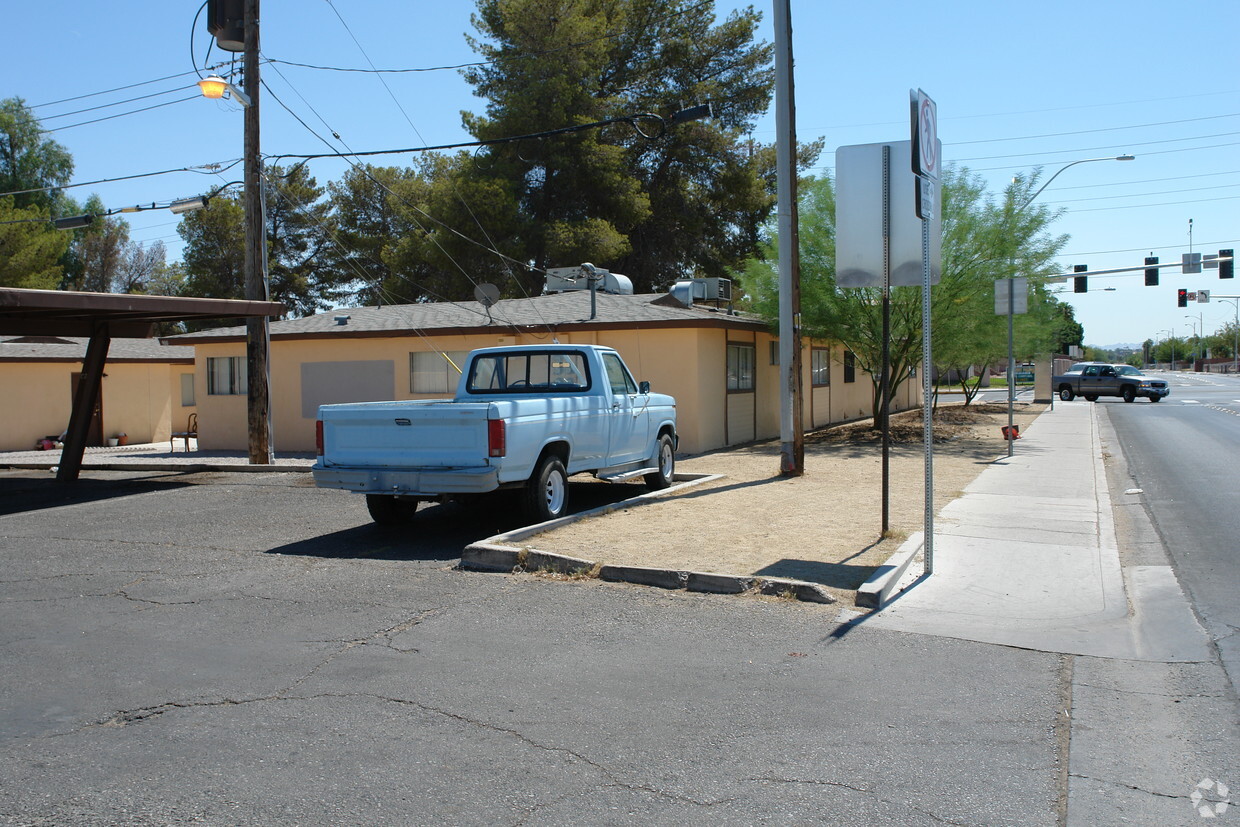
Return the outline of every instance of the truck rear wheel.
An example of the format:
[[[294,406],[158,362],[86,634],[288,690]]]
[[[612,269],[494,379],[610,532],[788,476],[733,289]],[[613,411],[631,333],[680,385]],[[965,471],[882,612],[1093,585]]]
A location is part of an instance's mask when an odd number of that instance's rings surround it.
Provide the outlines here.
[[[1065,402],[1070,402],[1074,397],[1074,393],[1071,387],[1065,385],[1060,389],[1059,394],[1061,400]]]
[[[567,512],[568,496],[568,486],[567,475],[563,464],[559,458],[553,455],[549,455],[542,458],[523,491],[523,505],[526,516],[535,522],[543,522],[564,516]]]
[[[367,508],[374,522],[381,525],[399,525],[409,523],[413,518],[420,503],[417,499],[404,499],[391,495],[378,495],[366,494],[366,500]]]
[[[655,457],[658,471],[643,476],[646,485],[652,490],[661,490],[670,487],[674,480],[675,466],[674,448],[672,437],[667,434],[662,434],[658,439]]]

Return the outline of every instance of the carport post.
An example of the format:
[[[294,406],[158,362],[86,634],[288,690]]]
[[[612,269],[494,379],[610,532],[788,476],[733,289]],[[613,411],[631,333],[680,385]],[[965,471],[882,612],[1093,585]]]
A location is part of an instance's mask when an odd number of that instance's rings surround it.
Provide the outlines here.
[[[73,401],[73,406],[57,475],[57,482],[70,482],[78,479],[95,402],[100,393],[102,376],[110,343],[110,331],[107,323],[98,323],[93,328],[83,365],[82,377]]]

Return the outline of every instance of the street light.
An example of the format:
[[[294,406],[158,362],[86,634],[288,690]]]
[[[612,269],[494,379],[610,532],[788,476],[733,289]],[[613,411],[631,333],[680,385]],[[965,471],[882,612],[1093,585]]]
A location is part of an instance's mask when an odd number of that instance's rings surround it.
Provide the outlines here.
[[[1198,357],[1198,353],[1200,346],[1200,339],[1198,323],[1193,317],[1185,315],[1184,318],[1190,321],[1190,324],[1193,330],[1194,338],[1193,358],[1194,360],[1194,371],[1196,367],[1195,362]]]
[[[251,104],[250,97],[237,87],[220,76],[212,75],[197,82],[204,97],[211,99],[221,99],[226,91],[247,109]]]
[[[1067,169],[1073,166],[1084,163],[1103,161],[1130,161],[1135,159],[1135,156],[1128,154],[1118,156],[1083,159],[1071,162],[1061,168],[1056,172],[1031,196],[1017,209],[1022,210],[1032,202],[1059,175]]]
[[[1014,357],[1015,263],[1013,250],[1012,259],[1012,274],[1008,279],[1008,434],[1014,434],[1015,365]],[[1051,182],[1067,169],[1078,164],[1101,161],[1133,161],[1135,156],[1126,154],[1121,156],[1082,159],[1068,163],[1058,170],[1036,191],[1018,207],[1013,210],[1013,214],[1022,211],[1032,203]],[[1007,454],[1011,458],[1014,448],[1014,440],[1010,436],[1007,441]]]

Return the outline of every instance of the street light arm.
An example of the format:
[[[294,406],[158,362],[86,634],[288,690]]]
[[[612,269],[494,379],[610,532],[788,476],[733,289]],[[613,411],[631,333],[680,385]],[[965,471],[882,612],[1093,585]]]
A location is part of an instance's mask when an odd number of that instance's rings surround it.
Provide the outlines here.
[[[1074,165],[1091,162],[1112,160],[1123,161],[1134,160],[1136,156],[1128,155],[1122,155],[1120,156],[1095,158],[1091,159],[1082,159],[1071,162],[1058,170],[1031,196],[1016,210],[1018,211],[1022,210],[1035,200],[1047,187],[1052,182],[1063,172]]]

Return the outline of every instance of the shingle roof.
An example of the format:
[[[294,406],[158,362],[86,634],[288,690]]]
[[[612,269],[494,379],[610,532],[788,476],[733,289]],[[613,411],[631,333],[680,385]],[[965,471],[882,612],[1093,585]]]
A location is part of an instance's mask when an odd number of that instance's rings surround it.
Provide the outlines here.
[[[765,329],[766,322],[754,315],[731,312],[727,309],[698,306],[686,308],[668,294],[617,295],[597,293],[595,318],[591,319],[591,297],[587,291],[575,291],[528,298],[501,300],[488,310],[478,302],[427,303],[337,309],[305,318],[271,322],[271,338],[302,338],[398,335],[416,332],[454,332],[520,328],[524,330],[550,327],[556,330],[584,327],[698,327],[702,326]],[[244,338],[245,327],[229,327],[167,337],[166,341],[188,344]],[[342,325],[335,320],[340,317],[347,317]]]
[[[0,336],[0,361],[82,361],[85,357],[89,339],[85,337],[15,336]],[[110,341],[107,358],[109,362],[129,361],[174,362],[192,363],[194,358],[193,347],[161,345],[156,339],[117,338]]]

